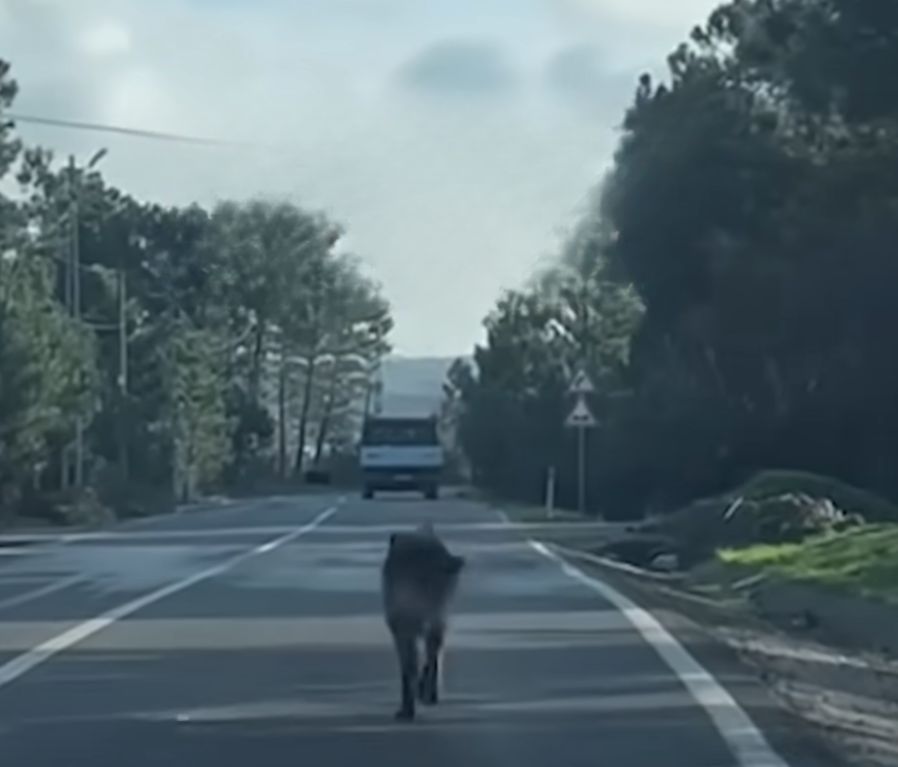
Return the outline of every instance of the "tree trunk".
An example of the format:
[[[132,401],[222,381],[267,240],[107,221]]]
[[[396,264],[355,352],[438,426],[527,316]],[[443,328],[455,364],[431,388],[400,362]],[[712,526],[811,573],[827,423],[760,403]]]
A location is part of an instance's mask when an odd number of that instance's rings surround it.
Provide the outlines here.
[[[278,474],[281,479],[285,479],[287,475],[286,412],[286,385],[287,381],[286,366],[286,360],[282,359],[279,371],[278,390]]]
[[[322,456],[328,425],[329,417],[329,412],[324,413],[316,439],[316,443],[312,466],[319,467]],[[328,404],[327,409],[329,411],[330,407]]]
[[[315,357],[311,356],[308,363],[307,376],[304,388],[300,417],[297,448],[295,462],[295,476],[301,476],[304,460],[304,455],[306,444],[308,425],[308,419],[311,406],[311,400],[315,371]]]
[[[338,377],[338,368],[335,363],[334,371],[329,384],[323,413],[317,436],[313,465],[318,466],[320,463],[334,405],[336,388]]]
[[[259,320],[254,334],[255,336],[249,384],[249,392],[250,400],[254,405],[258,405],[261,384],[264,349],[265,321]]]

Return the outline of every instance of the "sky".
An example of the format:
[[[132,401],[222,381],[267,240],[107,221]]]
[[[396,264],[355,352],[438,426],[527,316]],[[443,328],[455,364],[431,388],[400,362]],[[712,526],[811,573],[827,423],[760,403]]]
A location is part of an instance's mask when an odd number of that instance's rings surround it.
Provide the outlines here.
[[[330,215],[348,229],[342,247],[357,254],[392,304],[396,327],[392,340],[397,353],[428,356],[467,354],[482,337],[482,321],[503,290],[518,287],[553,258],[610,162],[619,136],[619,125],[642,71],[663,74],[666,55],[718,4],[713,0],[19,0],[0,0],[0,57],[10,62],[21,90],[14,109],[24,114],[210,137],[231,142],[217,147],[171,143],[21,124],[18,131],[28,141],[85,161],[100,147],[110,150],[100,166],[107,180],[141,199],[168,204],[255,198],[287,199]]]

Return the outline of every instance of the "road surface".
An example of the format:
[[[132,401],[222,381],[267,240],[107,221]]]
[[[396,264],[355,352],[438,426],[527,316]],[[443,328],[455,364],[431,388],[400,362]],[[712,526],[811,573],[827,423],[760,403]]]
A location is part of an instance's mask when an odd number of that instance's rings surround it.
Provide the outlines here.
[[[216,510],[171,516],[58,545],[24,549],[0,559],[0,760],[5,767],[192,765],[203,767],[290,765],[388,765],[392,767],[552,766],[679,767],[783,766],[774,750],[780,735],[745,717],[782,729],[769,701],[747,676],[728,670],[718,683],[648,615],[530,545],[519,530],[504,528],[497,512],[475,502],[451,498],[430,502],[399,496],[374,501],[320,496],[251,501]],[[468,557],[446,660],[444,703],[410,724],[391,720],[399,698],[392,648],[379,614],[378,570],[389,531],[433,520],[454,549]],[[787,758],[791,767],[819,764],[798,751]]]

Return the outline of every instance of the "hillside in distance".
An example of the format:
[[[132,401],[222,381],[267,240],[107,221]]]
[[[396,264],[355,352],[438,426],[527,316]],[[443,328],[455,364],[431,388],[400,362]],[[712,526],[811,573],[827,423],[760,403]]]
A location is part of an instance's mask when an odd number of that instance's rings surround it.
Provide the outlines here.
[[[443,385],[449,368],[456,357],[412,357],[390,356],[382,364],[384,388],[382,403],[384,415],[398,415],[423,416],[438,412],[443,395]]]

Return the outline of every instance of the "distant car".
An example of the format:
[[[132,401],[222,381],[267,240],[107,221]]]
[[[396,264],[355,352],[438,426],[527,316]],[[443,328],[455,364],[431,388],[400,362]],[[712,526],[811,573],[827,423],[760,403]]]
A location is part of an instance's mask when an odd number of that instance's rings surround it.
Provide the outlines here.
[[[307,484],[312,485],[329,485],[331,482],[331,476],[329,471],[324,469],[311,469],[305,472],[305,479]]]
[[[439,439],[436,418],[386,417],[369,417],[364,423],[360,448],[360,464],[363,481],[363,496],[368,499],[373,498],[376,492],[385,490],[422,492],[428,499],[437,499],[444,460],[443,449]]]

